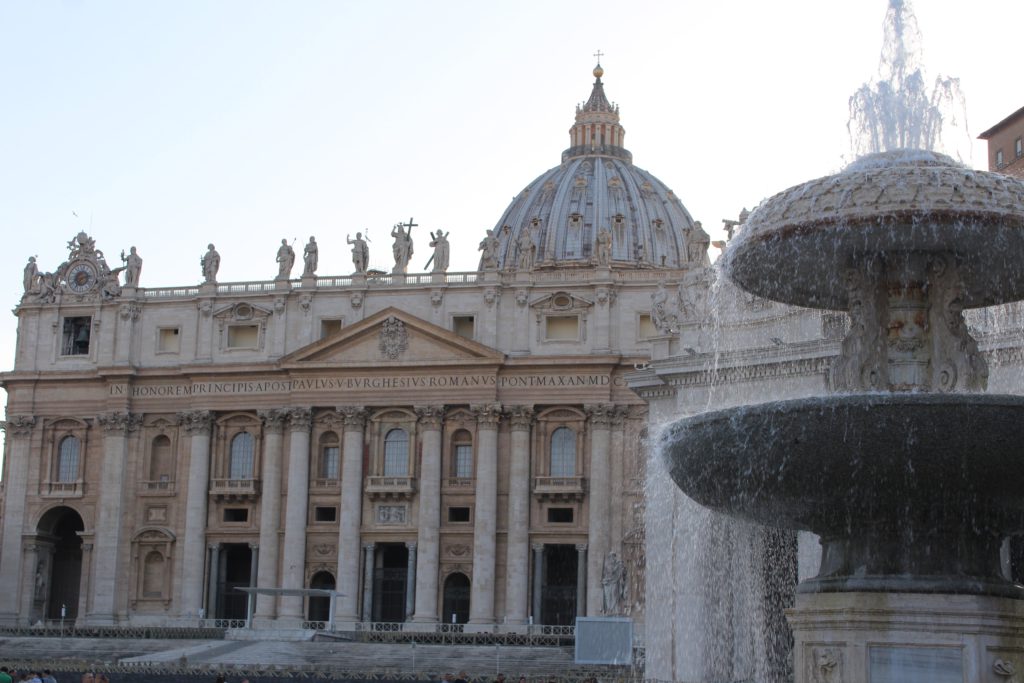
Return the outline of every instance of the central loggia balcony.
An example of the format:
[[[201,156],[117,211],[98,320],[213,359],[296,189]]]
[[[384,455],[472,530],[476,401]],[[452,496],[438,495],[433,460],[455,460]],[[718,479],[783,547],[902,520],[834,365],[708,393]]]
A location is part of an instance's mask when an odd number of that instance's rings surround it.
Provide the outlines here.
[[[587,492],[587,478],[579,476],[567,477],[535,476],[533,480],[533,493],[540,501],[581,501]]]
[[[369,476],[366,483],[365,492],[371,499],[410,499],[416,491],[416,478],[405,476]]]

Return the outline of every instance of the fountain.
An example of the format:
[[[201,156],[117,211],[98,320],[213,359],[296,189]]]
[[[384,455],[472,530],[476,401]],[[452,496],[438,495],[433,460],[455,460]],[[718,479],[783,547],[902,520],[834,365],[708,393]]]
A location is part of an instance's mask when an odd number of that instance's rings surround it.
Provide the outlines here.
[[[971,170],[947,156],[926,149],[886,148],[885,141],[923,141],[898,129],[840,173],[791,188],[761,203],[724,255],[723,273],[749,294],[792,305],[849,311],[851,326],[831,367],[829,395],[717,410],[681,420],[664,431],[663,449],[672,478],[687,495],[710,509],[770,526],[815,532],[821,539],[820,573],[798,584],[796,606],[787,613],[794,636],[795,681],[1015,681],[1024,676],[1024,588],[1005,577],[999,552],[1007,536],[1024,531],[1024,469],[1019,464],[1024,435],[1024,396],[984,395],[989,369],[964,320],[964,309],[1024,300],[1024,183],[1002,175]],[[909,97],[878,97],[877,105],[928,112]],[[872,120],[921,128],[920,120],[874,114]],[[897,23],[910,12],[904,0],[890,0]]]

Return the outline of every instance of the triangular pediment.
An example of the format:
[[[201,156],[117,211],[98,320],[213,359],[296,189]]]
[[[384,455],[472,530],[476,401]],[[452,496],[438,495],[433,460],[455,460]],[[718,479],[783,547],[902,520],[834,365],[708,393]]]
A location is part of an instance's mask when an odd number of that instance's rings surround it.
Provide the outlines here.
[[[499,364],[504,361],[504,355],[495,349],[460,336],[451,331],[428,322],[394,307],[389,307],[332,335],[296,351],[280,360],[283,367],[339,366],[378,367],[431,364],[453,364],[472,363]]]

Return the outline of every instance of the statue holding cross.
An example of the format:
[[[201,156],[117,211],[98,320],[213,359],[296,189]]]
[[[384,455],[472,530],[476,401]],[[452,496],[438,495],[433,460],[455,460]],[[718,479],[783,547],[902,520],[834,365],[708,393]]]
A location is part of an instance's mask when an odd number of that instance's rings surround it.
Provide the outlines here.
[[[395,265],[392,272],[397,274],[406,272],[408,264],[413,254],[413,243],[411,237],[411,230],[418,225],[414,223],[412,217],[407,224],[399,223],[394,225],[391,234],[394,239],[393,248],[393,254],[395,261]]]

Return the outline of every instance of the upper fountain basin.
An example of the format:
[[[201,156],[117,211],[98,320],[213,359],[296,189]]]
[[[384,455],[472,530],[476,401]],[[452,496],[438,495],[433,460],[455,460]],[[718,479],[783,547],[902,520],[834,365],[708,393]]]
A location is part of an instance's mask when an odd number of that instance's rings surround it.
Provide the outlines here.
[[[750,215],[738,237],[730,242],[723,261],[726,275],[745,290],[771,300],[808,307],[847,310],[849,306],[841,272],[857,259],[911,252],[955,254],[963,283],[962,304],[968,308],[1024,299],[1024,269],[1019,266],[1024,253],[1024,182],[1008,176],[969,169],[944,155],[922,150],[898,150],[863,156],[838,174],[806,182],[767,199]]]

